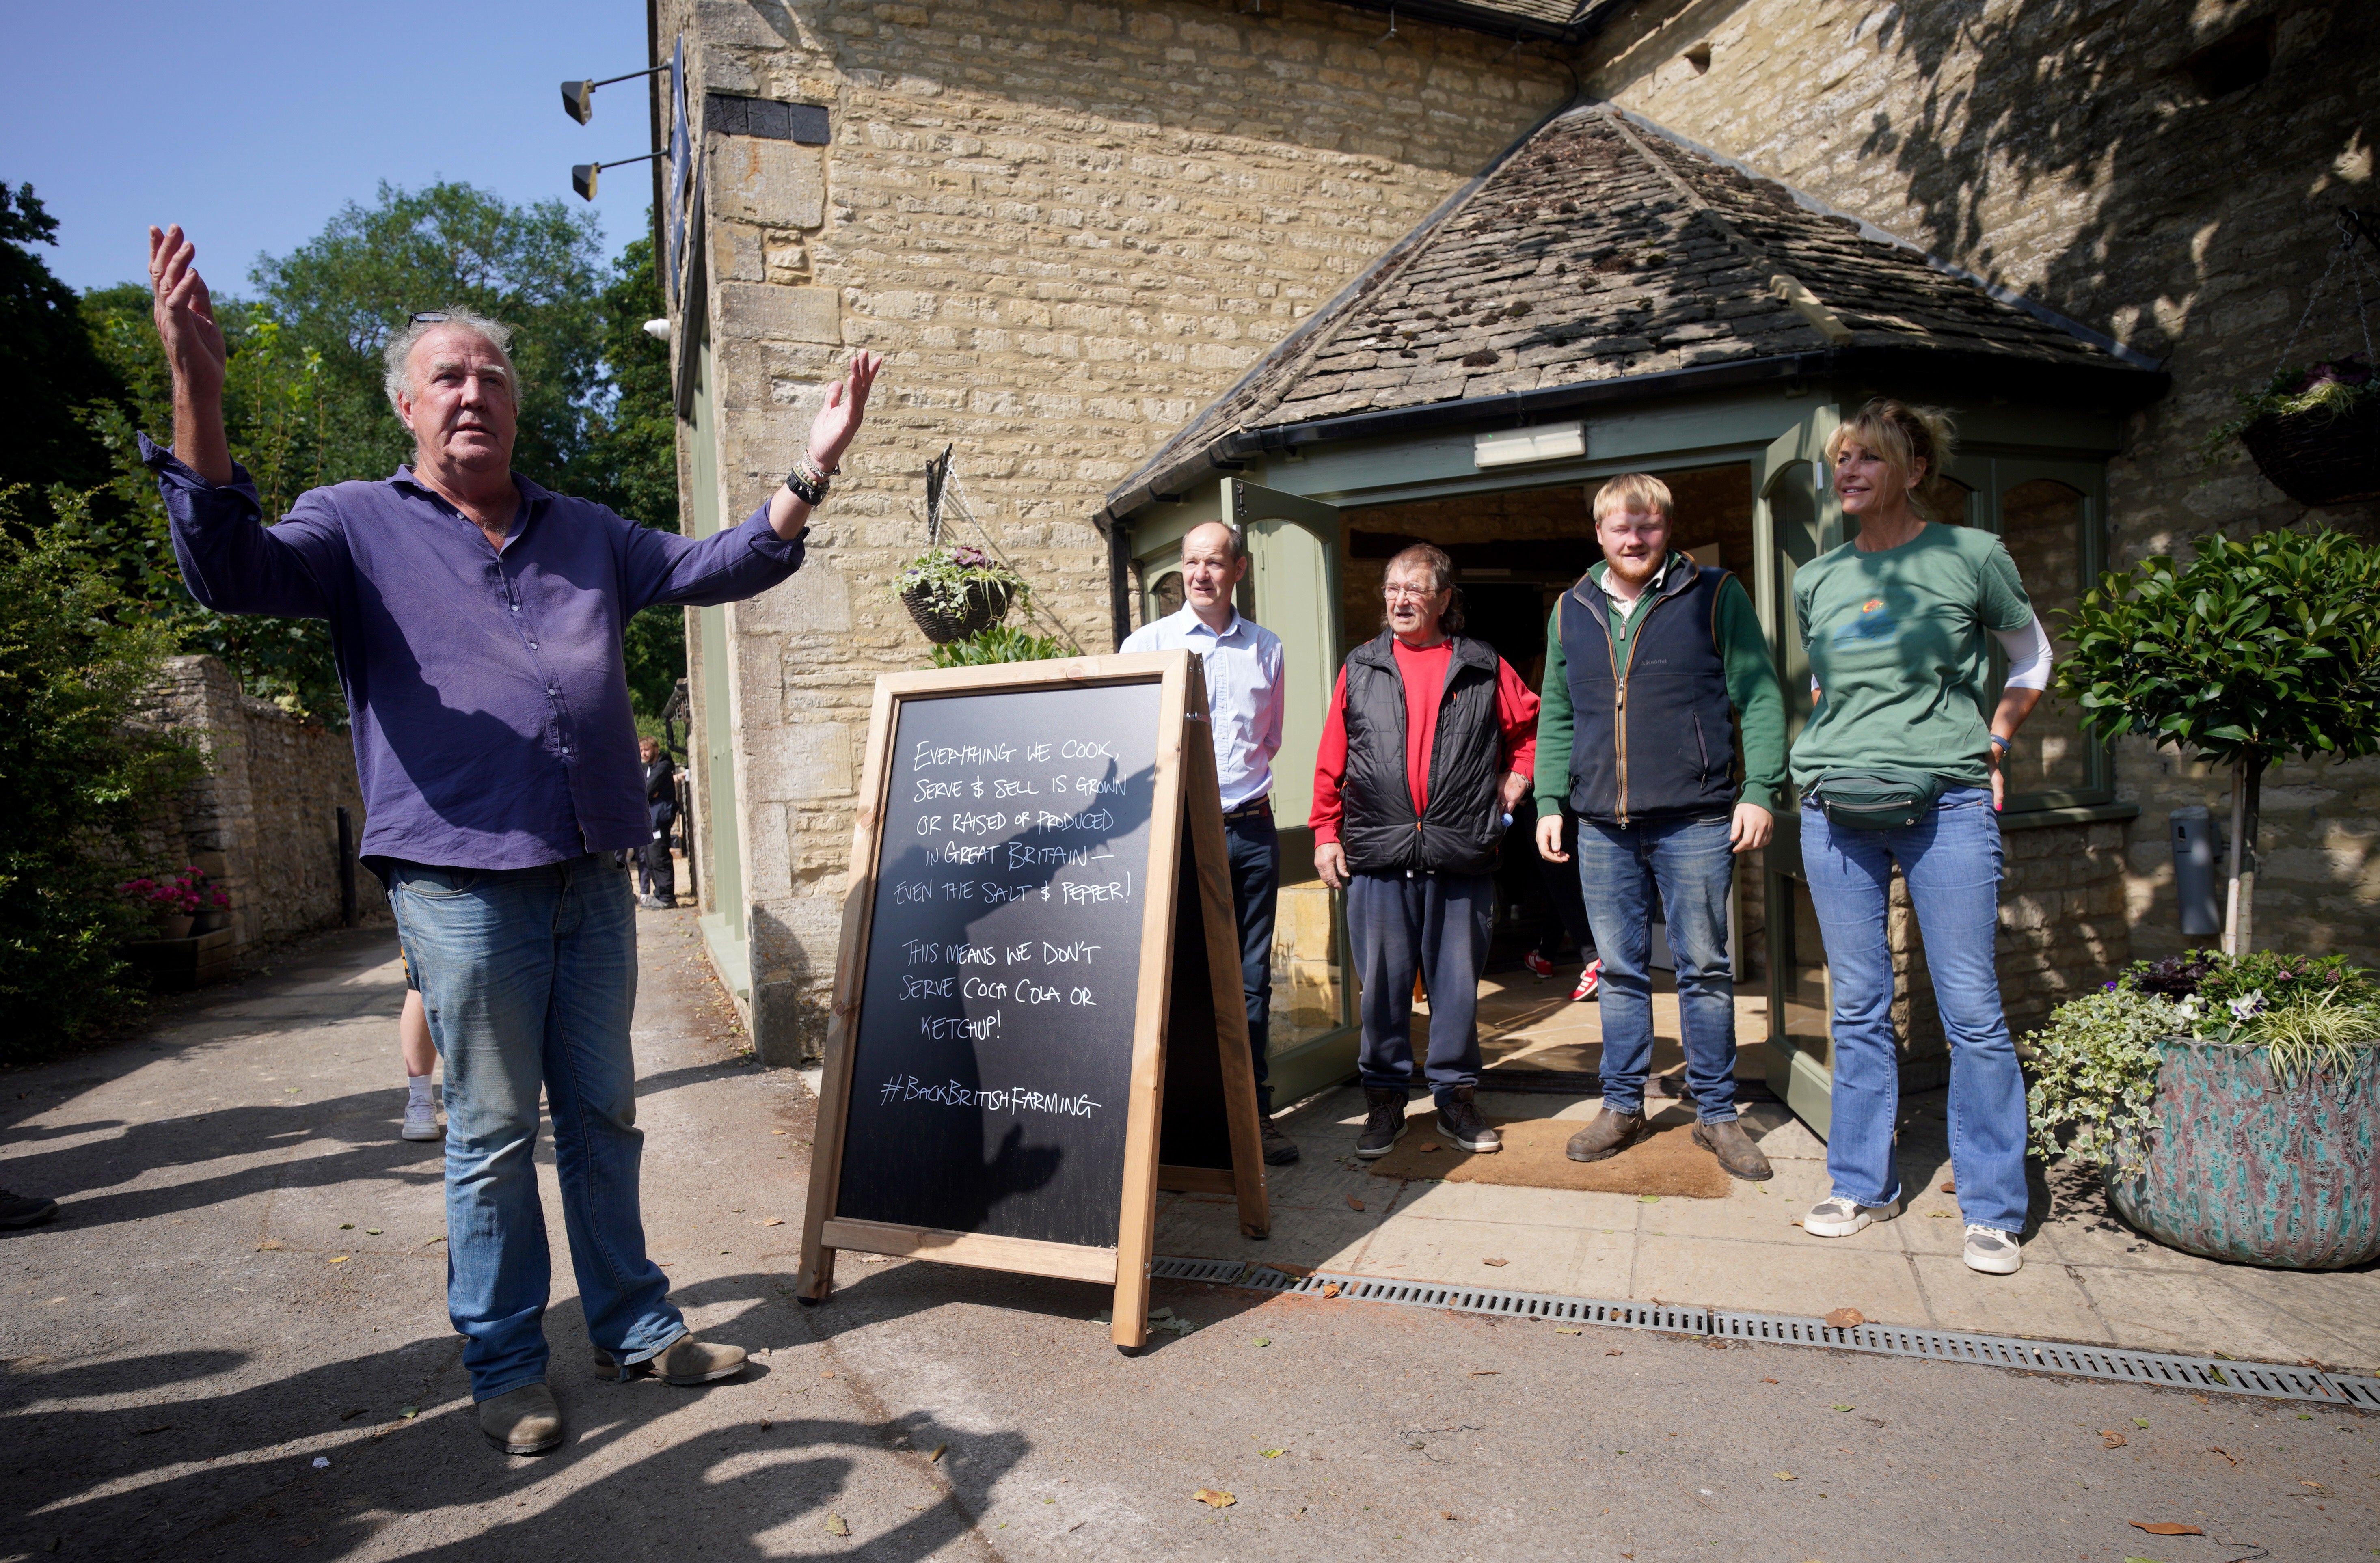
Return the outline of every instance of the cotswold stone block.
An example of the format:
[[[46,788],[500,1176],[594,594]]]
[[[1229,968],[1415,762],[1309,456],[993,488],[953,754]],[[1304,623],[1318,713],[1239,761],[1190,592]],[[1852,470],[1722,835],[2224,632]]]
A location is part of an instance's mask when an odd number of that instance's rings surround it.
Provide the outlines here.
[[[843,342],[839,297],[834,290],[820,286],[788,287],[764,284],[722,282],[717,285],[720,316],[713,330],[729,338],[835,344]]]
[[[825,184],[820,149],[786,140],[742,136],[708,137],[708,177],[714,216],[778,227],[814,229],[822,224]]]

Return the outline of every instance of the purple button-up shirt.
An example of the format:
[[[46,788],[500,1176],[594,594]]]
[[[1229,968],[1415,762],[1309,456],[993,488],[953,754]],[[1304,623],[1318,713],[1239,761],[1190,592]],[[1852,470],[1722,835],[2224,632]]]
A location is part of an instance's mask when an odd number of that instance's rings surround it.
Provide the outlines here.
[[[388,480],[346,482],[305,492],[279,525],[263,527],[256,490],[245,472],[216,487],[144,437],[141,454],[157,474],[183,576],[197,601],[217,612],[327,619],[348,708],[366,818],[360,855],[451,866],[513,869],[640,843],[651,836],[623,660],[622,633],[633,613],[654,603],[711,605],[747,598],[786,580],[803,563],[804,545],[776,537],[763,507],[739,527],[699,540],[634,525],[602,505],[552,493],[515,475],[522,501],[503,550],[492,549],[478,526],[401,467]]]

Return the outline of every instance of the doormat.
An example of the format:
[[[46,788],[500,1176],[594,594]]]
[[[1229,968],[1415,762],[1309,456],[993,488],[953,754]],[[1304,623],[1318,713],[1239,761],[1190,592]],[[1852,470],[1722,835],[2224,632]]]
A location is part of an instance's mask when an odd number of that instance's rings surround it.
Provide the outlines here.
[[[1386,1156],[1371,1163],[1368,1170],[1377,1177],[1706,1199],[1727,1198],[1730,1181],[1711,1153],[1692,1142],[1690,1123],[1659,1130],[1612,1157],[1591,1163],[1572,1162],[1563,1152],[1568,1139],[1585,1126],[1585,1121],[1552,1119],[1489,1120],[1501,1132],[1504,1148],[1499,1153],[1478,1154],[1460,1150],[1437,1136],[1434,1112],[1415,1113],[1405,1136]]]

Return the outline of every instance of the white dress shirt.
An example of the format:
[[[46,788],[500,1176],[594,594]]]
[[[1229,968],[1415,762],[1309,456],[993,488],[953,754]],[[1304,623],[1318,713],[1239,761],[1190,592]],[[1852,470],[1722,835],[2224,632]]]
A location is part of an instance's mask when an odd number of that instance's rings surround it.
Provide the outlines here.
[[[1197,617],[1195,607],[1188,606],[1132,633],[1120,649],[1126,653],[1186,648],[1197,654],[1202,662],[1223,810],[1228,813],[1269,794],[1272,784],[1270,763],[1281,745],[1284,704],[1283,653],[1280,637],[1235,612],[1230,625],[1220,635]]]

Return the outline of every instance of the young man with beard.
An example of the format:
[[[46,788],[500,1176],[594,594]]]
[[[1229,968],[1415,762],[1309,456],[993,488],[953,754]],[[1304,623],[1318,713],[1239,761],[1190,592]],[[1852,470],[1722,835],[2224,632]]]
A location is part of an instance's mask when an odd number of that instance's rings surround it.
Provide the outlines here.
[[[1576,862],[1603,977],[1600,1114],[1566,1145],[1572,1161],[1604,1160],[1636,1142],[1647,1129],[1644,1099],[1652,1048],[1650,930],[1658,902],[1674,959],[1688,1086],[1698,1111],[1694,1136],[1735,1178],[1766,1181],[1773,1169],[1736,1121],[1734,996],[1728,936],[1734,855],[1766,846],[1786,764],[1783,698],[1751,597],[1732,576],[1669,548],[1673,496],[1659,478],[1633,473],[1605,483],[1594,500],[1597,537],[1606,557],[1563,596],[1549,619],[1536,772],[1538,852],[1560,863],[1563,801],[1578,818]],[[1745,762],[1740,782],[1733,768],[1738,726]]]

